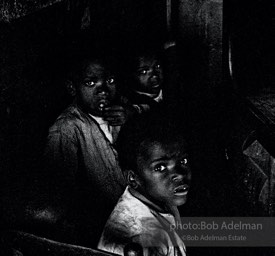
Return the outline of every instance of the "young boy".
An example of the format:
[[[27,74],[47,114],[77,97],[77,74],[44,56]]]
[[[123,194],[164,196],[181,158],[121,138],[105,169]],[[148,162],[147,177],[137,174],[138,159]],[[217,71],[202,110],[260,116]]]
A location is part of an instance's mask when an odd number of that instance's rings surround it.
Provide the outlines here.
[[[50,128],[45,152],[47,171],[52,173],[51,181],[55,184],[53,191],[55,200],[62,206],[64,218],[63,222],[73,229],[73,235],[77,241],[69,241],[87,245],[85,239],[90,236],[93,242],[97,243],[107,218],[125,188],[124,178],[118,163],[117,154],[113,146],[116,140],[121,125],[124,121],[124,110],[117,100],[117,82],[111,66],[112,61],[90,55],[87,51],[77,57],[72,66],[71,82],[67,85],[70,92],[74,97],[74,103],[67,108],[57,119],[52,127]]]
[[[136,53],[134,53],[130,61],[131,62],[129,66],[130,68],[128,80],[127,84],[127,88],[125,88],[126,94],[130,101],[136,109],[138,113],[146,112],[155,106],[163,100],[163,93],[162,89],[163,85],[163,58],[161,50],[155,49],[149,46],[147,48],[146,45],[144,49],[138,49]]]
[[[124,247],[132,243],[136,243],[142,246],[144,255],[185,255],[185,247],[183,242],[177,233],[170,229],[171,225],[180,222],[180,218],[177,206],[183,205],[186,201],[190,184],[191,174],[189,164],[189,159],[185,140],[168,118],[164,120],[156,118],[152,114],[146,113],[145,117],[141,116],[125,126],[120,135],[118,141],[118,148],[120,163],[126,177],[128,185],[109,218],[106,224],[98,245],[99,249],[118,254],[123,255]]]

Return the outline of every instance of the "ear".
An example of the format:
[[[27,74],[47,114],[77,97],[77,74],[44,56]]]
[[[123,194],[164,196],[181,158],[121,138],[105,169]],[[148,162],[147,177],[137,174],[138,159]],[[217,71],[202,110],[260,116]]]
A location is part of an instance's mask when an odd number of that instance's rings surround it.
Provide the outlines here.
[[[126,178],[127,182],[132,188],[137,189],[141,184],[140,180],[137,174],[132,170],[127,170],[126,173]]]
[[[71,80],[67,80],[66,82],[66,86],[67,92],[68,92],[70,96],[75,97],[76,93],[76,89],[72,81]]]

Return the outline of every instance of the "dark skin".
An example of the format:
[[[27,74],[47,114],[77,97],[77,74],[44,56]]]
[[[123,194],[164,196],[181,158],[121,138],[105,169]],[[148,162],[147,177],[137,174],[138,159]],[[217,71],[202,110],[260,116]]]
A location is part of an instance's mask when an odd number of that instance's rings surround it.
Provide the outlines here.
[[[103,116],[104,120],[108,121],[109,124],[113,126],[119,126],[123,125],[126,121],[134,115],[135,111],[135,109],[130,105],[123,105],[125,106],[119,105],[112,105],[112,106],[105,108],[103,112]]]
[[[159,59],[156,55],[153,54],[151,55],[140,56],[138,59],[138,66],[136,71],[134,74],[134,78],[136,82],[135,89],[140,92],[147,93],[148,93],[156,97],[159,93],[162,87],[163,81],[163,70],[161,65],[161,61]]]
[[[84,111],[89,113],[95,116],[101,117],[105,120],[112,126],[121,126],[134,114],[134,110],[132,106],[128,104],[121,104],[119,101],[117,104],[117,85],[115,76],[108,70],[98,61],[90,61],[86,66],[83,71],[80,80],[75,87],[72,83],[68,84],[68,89],[71,95],[76,97],[77,103]]]
[[[137,159],[137,171],[129,170],[127,173],[127,179],[130,186],[138,191],[147,198],[162,208],[169,210],[175,206],[183,205],[186,201],[191,179],[191,174],[188,155],[186,151],[186,145],[184,141],[172,141],[168,143],[158,142],[151,143],[146,145],[147,149],[142,151],[143,152]]]

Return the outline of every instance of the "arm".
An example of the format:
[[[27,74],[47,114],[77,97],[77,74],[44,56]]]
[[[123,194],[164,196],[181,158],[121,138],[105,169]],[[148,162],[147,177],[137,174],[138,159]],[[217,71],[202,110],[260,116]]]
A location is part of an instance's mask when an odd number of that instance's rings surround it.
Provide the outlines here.
[[[143,256],[167,256],[171,254],[170,249],[165,241],[162,241],[164,237],[159,236],[155,236],[152,234],[148,233],[146,234],[141,234],[136,236],[132,238],[133,243],[136,244],[140,245],[140,246],[143,250]],[[127,246],[128,245],[124,246],[127,247]]]
[[[73,225],[68,222],[67,218],[71,205],[71,201],[75,192],[75,177],[78,167],[78,157],[77,155],[78,149],[75,137],[73,131],[60,131],[51,131],[47,139],[47,142],[44,154],[44,172],[45,180],[48,184],[46,193],[48,198],[46,205],[46,209],[41,209],[46,212],[41,215],[39,211],[41,210],[35,211],[35,217],[40,219],[39,221],[53,225],[58,233],[65,233],[60,235],[63,237],[66,233],[66,237],[73,237],[74,229]],[[56,216],[52,221],[51,216]],[[37,216],[43,216],[43,219],[41,219]]]
[[[71,190],[72,186],[74,187],[75,179],[75,175],[77,171],[78,167],[78,150],[76,137],[73,130],[65,128],[57,131],[50,132],[47,140],[47,144],[45,150],[45,160],[46,172],[50,174],[57,182],[58,187],[68,190]]]

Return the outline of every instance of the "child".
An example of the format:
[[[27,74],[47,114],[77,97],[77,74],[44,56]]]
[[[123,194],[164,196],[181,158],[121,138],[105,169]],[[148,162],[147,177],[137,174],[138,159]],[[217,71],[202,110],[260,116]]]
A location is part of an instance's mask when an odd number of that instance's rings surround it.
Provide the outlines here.
[[[134,243],[140,244],[143,248],[143,255],[185,255],[185,247],[183,242],[176,232],[169,229],[170,225],[176,222],[180,222],[180,218],[177,206],[183,205],[186,201],[190,183],[191,175],[185,140],[168,118],[164,120],[157,118],[151,113],[146,113],[145,117],[141,116],[126,125],[120,134],[117,145],[119,154],[120,163],[126,177],[128,185],[109,218],[106,224],[98,245],[99,249],[118,254],[123,255],[124,248],[129,244]]]
[[[129,65],[130,69],[129,73],[130,73],[127,84],[127,88],[125,88],[126,94],[130,101],[136,109],[138,113],[146,112],[147,111],[163,100],[163,93],[162,89],[163,85],[163,57],[162,51],[154,48],[150,46],[145,47],[144,49],[138,49],[136,53],[134,53]]]
[[[123,120],[124,110],[117,101],[117,80],[111,68],[112,61],[90,55],[87,51],[76,58],[72,66],[71,82],[67,84],[70,92],[74,97],[74,103],[67,108],[57,119],[54,125],[50,128],[45,153],[47,168],[52,174],[52,180],[55,184],[54,189],[54,200],[59,200],[59,204],[65,209],[63,214],[65,218],[63,222],[73,229],[74,236],[77,241],[69,241],[87,245],[84,241],[86,237],[92,237],[94,242],[98,240],[104,224],[115,204],[125,188],[124,178],[118,163],[117,154],[113,146],[115,142]]]

